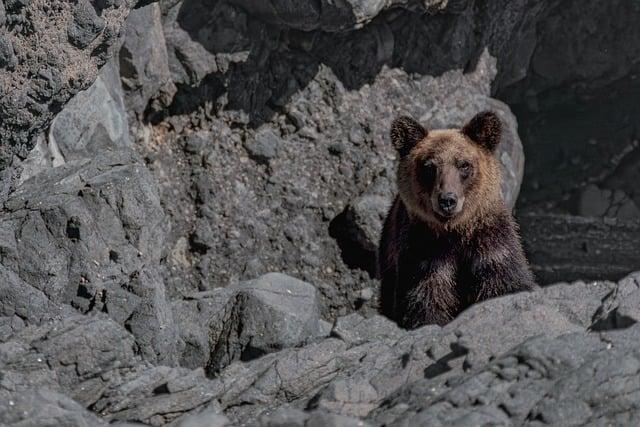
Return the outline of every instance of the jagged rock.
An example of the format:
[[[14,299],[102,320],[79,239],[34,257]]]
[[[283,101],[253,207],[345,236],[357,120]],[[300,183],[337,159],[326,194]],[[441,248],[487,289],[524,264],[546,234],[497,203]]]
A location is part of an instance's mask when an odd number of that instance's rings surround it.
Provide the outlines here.
[[[231,287],[191,295],[181,301],[175,302],[173,307],[174,315],[180,324],[181,335],[185,345],[181,358],[181,364],[188,367],[205,366],[210,374],[214,374],[232,362],[238,360],[250,360],[285,348],[300,346],[312,340],[326,335],[327,331],[320,316],[318,301],[315,288],[309,284],[279,273],[270,273],[251,281],[240,283]]]
[[[169,103],[176,90],[170,74],[166,44],[162,28],[160,7],[158,3],[152,3],[145,6],[134,9],[130,14],[126,22],[126,32],[123,44],[119,53],[120,73],[126,93],[126,100],[128,108],[139,115],[144,113],[151,101],[157,101],[151,106],[151,110],[156,110]]]
[[[0,382],[3,390],[15,392],[15,396],[34,388],[50,390],[66,394],[87,407],[96,402],[105,386],[136,366],[140,363],[135,354],[134,338],[122,328],[104,316],[94,317],[77,315],[58,322],[49,323],[43,326],[27,328],[0,345],[0,366],[3,372]]]
[[[535,350],[541,355],[554,349],[527,344],[544,330],[545,340],[558,343],[573,336],[585,337],[586,342],[602,342],[596,335],[613,333],[622,329],[637,330],[636,324],[640,318],[639,304],[640,288],[636,274],[616,283],[606,282],[563,284],[546,288],[530,293],[522,293],[487,301],[473,307],[444,328],[429,326],[413,331],[402,331],[383,317],[364,319],[355,315],[339,319],[334,327],[331,338],[297,349],[287,349],[244,364],[236,362],[223,370],[217,378],[224,384],[225,392],[220,399],[226,414],[233,420],[241,422],[283,405],[298,408],[317,409],[344,416],[363,417],[376,425],[394,419],[401,420],[408,408],[402,405],[402,399],[426,409],[422,402],[431,400],[434,411],[438,411],[437,397],[458,385],[461,378],[470,378],[456,393],[477,393],[472,386],[477,372],[493,369],[494,360],[507,358],[511,348],[521,346]],[[460,413],[491,420],[510,420],[509,413],[475,411],[472,415],[470,406],[462,409]],[[518,381],[516,386],[527,392],[527,378],[538,378],[507,370],[503,373],[506,381]],[[458,411],[434,412],[451,420],[457,419]],[[495,394],[486,394],[484,402],[493,402]]]
[[[128,123],[119,76],[119,69],[114,61],[110,61],[101,70],[95,81],[87,90],[79,92],[52,121],[48,137],[48,145],[54,159],[53,165],[58,166],[68,161],[92,157],[102,150],[120,150],[131,146]]]
[[[2,19],[10,30],[3,33],[3,46],[12,46],[14,55],[9,55],[10,68],[5,67],[0,74],[0,139],[6,144],[0,152],[0,170],[4,169],[11,163],[14,153],[23,159],[35,143],[36,136],[43,131],[71,97],[80,90],[88,88],[95,79],[101,66],[107,61],[119,39],[120,29],[134,1],[130,0],[108,4],[97,14],[90,2],[84,0],[75,2],[59,1],[37,2],[18,1],[7,3],[6,15],[2,13]]]
[[[163,283],[158,271],[163,242],[167,227],[156,189],[151,177],[136,155],[128,151],[100,151],[91,159],[76,160],[38,174],[19,187],[4,205],[4,211],[0,218],[2,265],[54,303],[69,305],[84,314],[105,312],[117,322],[128,327],[136,335],[141,352],[149,359],[172,364],[176,357],[176,335]],[[18,301],[8,299],[2,304],[13,304]]]
[[[418,381],[399,392],[371,417],[377,423],[398,426],[427,425],[476,425],[485,423],[500,425],[522,424],[529,425],[551,424],[578,425],[597,423],[636,423],[639,415],[635,404],[627,396],[637,391],[637,353],[636,345],[640,329],[637,325],[625,330],[598,334],[573,333],[555,337],[537,337],[523,343],[479,369],[443,381],[424,379]]]
[[[205,379],[203,370],[190,370],[163,366],[153,367],[143,362],[136,353],[138,348],[133,336],[104,315],[92,316],[76,315],[35,328],[27,328],[0,345],[0,370],[4,373],[0,379],[0,394],[3,398],[0,407],[10,406],[6,412],[0,411],[0,420],[10,425],[22,418],[27,405],[35,399],[42,399],[51,412],[41,413],[31,408],[33,418],[45,424],[50,417],[53,426],[56,419],[64,425],[84,425],[79,420],[96,420],[92,415],[79,409],[89,407],[107,421],[132,421],[155,425],[163,425],[192,409],[207,405],[213,411],[217,404],[213,399],[222,392],[219,384]],[[45,425],[34,422],[28,425]],[[97,421],[88,423],[94,425]]]

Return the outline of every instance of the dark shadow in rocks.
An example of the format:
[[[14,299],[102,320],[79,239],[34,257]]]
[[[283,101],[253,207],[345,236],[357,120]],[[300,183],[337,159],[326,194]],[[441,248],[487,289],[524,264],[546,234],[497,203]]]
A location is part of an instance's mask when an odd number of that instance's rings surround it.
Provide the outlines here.
[[[243,11],[239,6],[211,0],[185,0],[178,15],[177,24],[192,39],[225,64],[217,71],[208,76],[196,88],[180,87],[170,111],[174,113],[188,113],[203,105],[205,100],[214,101],[220,81],[224,81],[228,103],[224,109],[240,110],[248,114],[250,126],[257,126],[269,120],[288,100],[292,95],[309,84],[321,65],[329,66],[347,89],[357,89],[372,82],[384,66],[400,67],[411,73],[427,75],[439,75],[448,70],[473,68],[486,44],[474,31],[474,26],[481,24],[485,12],[482,7],[452,8],[450,12],[431,15],[399,9],[385,11],[361,29],[341,32],[302,31],[276,26],[251,16],[252,10]],[[232,56],[241,52],[248,52],[248,58],[240,61]]]
[[[623,315],[618,313],[618,307],[609,312],[607,316],[598,320],[592,324],[589,330],[595,332],[601,332],[614,330],[625,329],[630,327],[637,323],[637,321],[629,316]]]
[[[342,259],[347,266],[352,269],[360,269],[366,271],[371,278],[375,278],[376,272],[376,259],[377,255],[375,251],[365,249],[354,237],[348,221],[346,211],[343,211],[330,222],[329,231],[329,235],[335,239],[340,249]]]
[[[439,359],[434,363],[425,368],[424,373],[426,379],[431,379],[450,371],[453,369],[448,363],[452,361],[468,354],[468,349],[456,343],[450,344],[451,352],[447,354]]]

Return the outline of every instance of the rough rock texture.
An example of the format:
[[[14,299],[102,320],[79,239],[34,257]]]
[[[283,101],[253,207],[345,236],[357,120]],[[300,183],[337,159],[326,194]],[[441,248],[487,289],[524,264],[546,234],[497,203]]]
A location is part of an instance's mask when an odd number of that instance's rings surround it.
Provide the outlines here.
[[[41,173],[26,181],[6,202],[0,220],[2,264],[35,290],[40,292],[53,303],[67,304],[84,313],[106,312],[118,322],[128,327],[139,338],[142,352],[150,357],[171,362],[174,330],[163,283],[157,268],[167,226],[151,176],[131,152],[100,151],[93,160],[77,160]]]
[[[592,278],[619,278],[638,268],[638,132],[638,14],[636,1],[493,0],[489,1],[251,1],[168,0],[135,2],[124,0],[72,1],[0,0],[0,425],[151,425],[194,426],[533,425],[638,424],[640,273],[615,281],[583,281]],[[411,114],[429,127],[458,126],[482,108],[497,110],[507,127],[499,159],[504,169],[503,192],[513,207],[523,174],[522,137],[529,164],[518,211],[533,266],[543,282],[583,279],[474,305],[449,324],[405,331],[375,313],[377,287],[372,268],[380,225],[394,190],[394,154],[387,137],[389,123],[397,114]],[[491,96],[515,102],[518,122],[508,106]]]
[[[14,154],[24,158],[35,143],[36,136],[46,128],[53,118],[73,95],[92,84],[100,68],[112,54],[119,41],[121,28],[134,0],[90,2],[86,0],[68,1],[34,0],[30,1],[11,0],[4,3],[0,15],[0,131],[0,172],[10,163]]]
[[[208,380],[202,370],[149,366],[136,355],[134,337],[103,314],[93,317],[77,315],[42,326],[26,328],[0,345],[1,391],[6,397],[3,405],[21,405],[36,392],[58,409],[47,420],[59,416],[74,420],[90,417],[78,403],[113,421],[136,421],[157,425],[172,421],[177,425],[188,425],[198,419],[212,420],[219,424],[252,422],[256,425],[280,425],[287,420],[294,425],[357,425],[360,419],[371,425],[389,424],[418,425],[425,423],[477,424],[481,419],[491,423],[550,423],[568,409],[578,424],[587,420],[632,422],[636,416],[632,400],[624,398],[637,389],[633,378],[637,377],[636,345],[640,315],[640,276],[636,274],[618,282],[580,282],[551,286],[532,293],[515,294],[472,307],[446,327],[429,326],[413,331],[402,331],[383,317],[364,318],[356,314],[337,319],[329,336],[297,348],[286,348],[246,362],[236,361]],[[12,425],[22,416],[10,410],[1,412],[0,421]],[[282,295],[282,303],[293,303],[299,297]],[[609,400],[607,405],[600,404],[603,392]],[[73,397],[72,402],[59,393]]]
[[[335,313],[357,304],[359,290],[372,286],[367,273],[350,270],[351,266],[371,272],[371,248],[377,245],[380,221],[391,202],[395,178],[394,152],[387,138],[389,124],[397,114],[411,114],[431,127],[460,126],[479,110],[495,109],[505,122],[505,138],[498,155],[503,166],[505,196],[512,204],[517,194],[524,162],[514,117],[505,105],[488,97],[491,80],[495,73],[495,61],[485,53],[474,72],[451,71],[438,78],[428,77],[413,78],[400,70],[384,69],[372,84],[357,91],[346,90],[329,68],[321,67],[308,85],[293,95],[274,125],[265,125],[255,130],[234,131],[222,120],[212,120],[196,132],[184,132],[184,137],[158,126],[141,138],[152,172],[158,177],[165,205],[174,222],[174,254],[188,243],[186,255],[169,258],[171,270],[177,273],[168,283],[180,280],[178,290],[186,287],[185,270],[195,275],[193,287],[204,289],[250,278],[267,271],[277,270],[303,278],[320,288],[324,313]],[[361,226],[367,229],[362,237],[341,232],[343,219],[353,221],[348,201],[375,191],[383,194]],[[424,98],[414,97],[415,92],[427,94]],[[176,157],[182,166],[176,170]],[[176,188],[176,181],[185,187]]]
[[[158,3],[152,3],[132,10],[126,22],[124,41],[119,53],[120,76],[127,95],[127,106],[131,112],[142,115],[147,109],[154,110],[161,108],[168,103],[175,93],[176,89],[171,77],[168,62],[167,50],[161,22],[161,13]]]

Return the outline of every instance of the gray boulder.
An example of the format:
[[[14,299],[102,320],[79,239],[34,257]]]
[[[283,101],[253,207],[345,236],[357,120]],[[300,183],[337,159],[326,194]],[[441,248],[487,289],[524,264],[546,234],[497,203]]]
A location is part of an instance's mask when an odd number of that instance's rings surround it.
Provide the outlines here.
[[[119,53],[120,74],[125,90],[127,107],[138,115],[142,115],[152,100],[151,110],[157,110],[168,104],[177,89],[172,81],[169,68],[166,44],[162,27],[160,7],[158,3],[151,3],[141,7],[137,8],[132,11],[126,21],[124,41]]]
[[[79,159],[92,157],[102,150],[121,150],[131,146],[127,114],[124,104],[118,65],[112,60],[105,65],[92,85],[86,90],[80,92],[73,97],[65,107],[53,120],[48,135],[48,143],[53,161],[53,166],[58,166],[66,162]]]
[[[85,314],[105,312],[118,323],[127,326],[136,335],[142,353],[150,360],[172,364],[176,356],[176,335],[163,282],[158,272],[163,240],[168,228],[153,179],[132,152],[99,151],[92,159],[77,160],[41,173],[28,180],[11,195],[0,218],[0,234],[5,237],[0,245],[3,254],[2,265],[56,304],[66,304]],[[13,293],[7,293],[6,305],[15,304],[20,300],[11,300]]]
[[[240,283],[231,287],[191,295],[173,304],[174,316],[179,322],[182,339],[186,344],[181,357],[181,365],[189,367],[206,366],[208,373],[213,375],[232,362],[239,360],[251,360],[268,353],[276,352],[285,348],[300,346],[328,334],[328,330],[320,315],[316,289],[312,285],[279,273],[271,273],[250,281]]]
[[[348,417],[358,417],[377,425],[396,421],[402,426],[405,418],[427,411],[432,422],[509,422],[522,419],[522,411],[530,411],[544,395],[540,390],[550,390],[564,378],[564,371],[570,376],[582,374],[562,366],[553,367],[557,358],[577,361],[575,351],[587,358],[605,348],[613,336],[629,335],[623,340],[631,344],[638,329],[640,288],[634,275],[617,283],[607,282],[561,284],[529,293],[523,293],[487,301],[472,307],[445,328],[429,326],[413,331],[402,331],[381,316],[367,319],[354,315],[337,320],[330,338],[298,348],[286,349],[246,363],[235,362],[221,371],[217,380],[222,382],[225,393],[219,398],[225,413],[233,422],[243,422],[264,413],[267,421],[276,408],[306,408]],[[504,383],[510,384],[517,394],[507,394]],[[523,361],[511,357],[524,349]],[[501,404],[507,405],[507,412],[498,410]],[[531,390],[529,381],[539,381]],[[476,403],[487,409],[474,410]],[[495,384],[491,382],[497,375],[500,379]],[[417,420],[406,425],[417,425]]]

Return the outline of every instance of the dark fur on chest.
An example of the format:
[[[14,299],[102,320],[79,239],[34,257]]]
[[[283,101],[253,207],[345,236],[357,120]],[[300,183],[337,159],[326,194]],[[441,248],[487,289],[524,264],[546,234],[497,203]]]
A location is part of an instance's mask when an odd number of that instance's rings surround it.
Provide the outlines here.
[[[414,328],[427,324],[445,324],[474,303],[490,298],[536,287],[522,249],[515,222],[509,213],[499,211],[496,216],[469,235],[463,235],[453,232],[436,234],[424,223],[410,218],[402,201],[397,197],[384,224],[378,259],[378,272],[382,282],[380,299],[381,313],[407,328]]]

